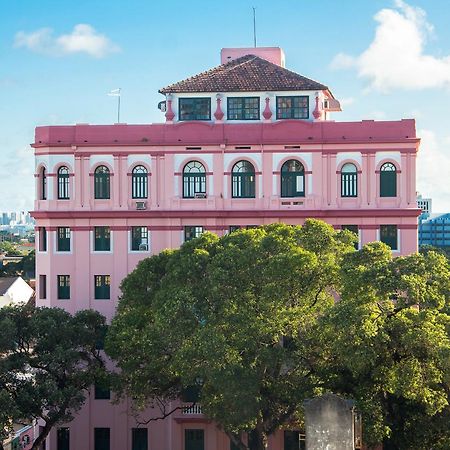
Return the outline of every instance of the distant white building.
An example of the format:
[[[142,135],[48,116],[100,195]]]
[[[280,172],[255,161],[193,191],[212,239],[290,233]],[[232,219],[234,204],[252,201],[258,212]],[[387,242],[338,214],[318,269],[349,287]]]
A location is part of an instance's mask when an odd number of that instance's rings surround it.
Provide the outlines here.
[[[20,277],[5,277],[0,279],[0,308],[9,305],[13,304],[26,303],[30,300],[34,293],[34,290]]]
[[[417,206],[422,210],[422,214],[431,214],[432,210],[432,199],[430,198],[423,198],[421,194],[417,194]]]

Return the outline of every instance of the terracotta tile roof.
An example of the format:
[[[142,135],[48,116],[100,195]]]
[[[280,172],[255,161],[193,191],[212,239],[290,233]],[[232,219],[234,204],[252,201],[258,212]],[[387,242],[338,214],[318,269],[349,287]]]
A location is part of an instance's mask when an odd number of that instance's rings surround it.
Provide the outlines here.
[[[305,77],[254,55],[246,55],[230,62],[219,66],[163,88],[159,92],[163,94],[181,92],[228,92],[251,91],[271,91],[304,90],[327,90],[327,86]]]

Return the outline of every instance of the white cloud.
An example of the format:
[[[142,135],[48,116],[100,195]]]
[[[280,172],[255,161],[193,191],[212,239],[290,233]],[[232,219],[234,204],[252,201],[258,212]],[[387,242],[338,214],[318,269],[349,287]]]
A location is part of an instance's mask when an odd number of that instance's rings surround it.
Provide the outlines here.
[[[359,77],[367,79],[373,89],[384,92],[394,89],[420,89],[438,87],[450,87],[450,55],[442,57],[436,57],[425,53],[424,48],[427,41],[433,32],[433,26],[427,22],[425,11],[420,8],[409,5],[402,0],[395,0],[395,9],[386,8],[379,11],[374,18],[378,23],[373,41],[366,50],[356,57],[341,53],[337,54],[330,65],[334,69],[341,69],[356,68]]]
[[[354,103],[355,102],[355,98],[351,97],[344,97],[339,100],[342,107],[348,106]]]
[[[440,141],[434,132],[430,130],[423,129],[418,131],[418,135],[421,139],[421,144],[419,150],[417,161],[417,190],[426,197],[430,196],[433,200],[433,212],[445,212],[450,210],[450,185],[449,181],[450,161],[450,146],[445,144],[446,138]]]
[[[34,52],[51,56],[61,56],[78,53],[83,53],[96,58],[101,58],[111,53],[117,52],[121,49],[106,36],[97,32],[93,27],[87,24],[77,24],[69,34],[65,34],[55,37],[52,28],[43,28],[30,33],[22,31],[18,32],[15,36],[14,47],[19,48],[25,48]]]

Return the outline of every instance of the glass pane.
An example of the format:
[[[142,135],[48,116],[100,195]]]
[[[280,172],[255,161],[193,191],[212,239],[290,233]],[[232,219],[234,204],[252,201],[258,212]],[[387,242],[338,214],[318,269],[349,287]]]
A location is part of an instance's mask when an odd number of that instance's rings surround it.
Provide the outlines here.
[[[210,120],[211,116],[211,98],[179,98],[179,120]]]
[[[145,428],[133,428],[132,431],[132,450],[148,450],[148,430]]]

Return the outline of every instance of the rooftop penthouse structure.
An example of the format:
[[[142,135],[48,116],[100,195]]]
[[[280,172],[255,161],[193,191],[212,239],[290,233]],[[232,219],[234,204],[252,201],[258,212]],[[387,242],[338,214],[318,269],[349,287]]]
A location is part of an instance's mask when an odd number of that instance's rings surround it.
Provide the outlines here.
[[[160,89],[163,99],[159,104],[163,123],[134,125],[128,124],[99,125],[45,126],[36,128],[34,147],[36,163],[36,200],[33,214],[37,228],[37,305],[61,307],[71,312],[92,307],[111,319],[117,306],[121,281],[142,259],[209,231],[222,235],[238,228],[281,222],[297,225],[312,217],[323,219],[337,229],[348,228],[359,235],[359,246],[378,239],[390,245],[395,255],[403,255],[417,251],[417,218],[420,213],[416,201],[416,156],[420,141],[416,136],[414,120],[337,122],[330,118],[342,108],[328,86],[286,69],[284,53],[280,48],[222,49],[220,66]],[[140,427],[129,413],[129,402],[112,406],[109,393],[93,389],[92,396],[75,421],[50,435],[46,449],[54,450],[81,449],[90,450],[156,449],[161,450],[230,450],[230,440],[204,416],[199,405],[183,408],[164,420]],[[269,450],[299,449],[300,430],[278,431],[270,439]],[[158,411],[147,411],[146,417],[158,415]]]

